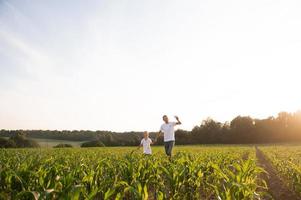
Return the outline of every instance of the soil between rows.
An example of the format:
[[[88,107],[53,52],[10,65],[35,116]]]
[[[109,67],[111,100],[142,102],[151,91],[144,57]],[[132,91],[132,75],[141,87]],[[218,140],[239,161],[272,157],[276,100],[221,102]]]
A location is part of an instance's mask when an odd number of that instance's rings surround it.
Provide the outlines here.
[[[280,200],[301,200],[301,197],[300,197],[294,193],[296,192],[291,191],[279,177],[276,170],[275,169],[270,162],[265,156],[261,150],[259,150],[256,146],[256,156],[258,161],[258,165],[264,169],[268,174],[261,174],[262,178],[266,181],[268,187],[268,191],[272,198],[270,197],[264,197],[265,200],[271,199]]]

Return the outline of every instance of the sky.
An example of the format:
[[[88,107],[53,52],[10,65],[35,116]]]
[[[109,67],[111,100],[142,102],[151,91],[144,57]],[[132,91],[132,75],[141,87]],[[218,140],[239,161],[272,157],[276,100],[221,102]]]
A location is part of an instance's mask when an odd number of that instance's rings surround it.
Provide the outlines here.
[[[297,0],[209,0],[188,0],[184,1],[172,0],[63,0],[0,0],[0,129],[45,129],[133,131],[158,131],[162,121],[162,115],[167,114],[173,122],[173,115],[178,115],[183,124],[180,128],[189,130],[209,117],[222,122],[229,121],[238,115],[264,118],[274,115],[281,111],[294,112],[301,109],[301,1]]]

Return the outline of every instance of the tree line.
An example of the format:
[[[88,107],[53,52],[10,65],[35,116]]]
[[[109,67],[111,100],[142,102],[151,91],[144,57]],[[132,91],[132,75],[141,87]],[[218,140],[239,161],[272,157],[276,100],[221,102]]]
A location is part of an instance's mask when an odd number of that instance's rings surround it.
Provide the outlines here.
[[[240,144],[263,143],[278,143],[301,142],[301,111],[293,113],[283,112],[279,113],[277,117],[269,117],[265,119],[255,119],[248,116],[238,116],[229,122],[222,123],[209,118],[206,119],[189,131],[180,129],[176,131],[176,144]],[[38,138],[62,140],[77,141],[85,141],[87,142],[86,146],[97,144],[103,146],[134,146],[138,145],[142,137],[142,132],[128,132],[120,133],[108,131],[98,131],[80,130],[70,131],[66,130],[62,131],[54,130],[0,130],[0,137],[13,137],[17,135],[21,135],[27,138]],[[160,136],[156,144],[163,144],[163,136]],[[151,138],[155,138],[156,134],[155,132],[149,134]]]
[[[0,148],[31,148],[40,147],[38,143],[36,141],[29,139],[26,138],[25,135],[19,133],[11,136],[8,139],[4,138],[0,138]]]
[[[248,116],[238,116],[230,122],[221,123],[209,118],[203,121],[200,125],[196,126],[189,132],[185,131],[179,130],[177,134],[178,139],[184,144],[242,144],[265,143],[282,143],[301,142],[301,112],[292,113],[282,112],[276,117],[269,117],[265,119],[254,119]]]

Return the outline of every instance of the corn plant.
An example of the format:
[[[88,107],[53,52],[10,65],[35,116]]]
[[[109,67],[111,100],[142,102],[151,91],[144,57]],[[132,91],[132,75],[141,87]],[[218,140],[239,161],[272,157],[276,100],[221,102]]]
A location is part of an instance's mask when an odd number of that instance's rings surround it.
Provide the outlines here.
[[[137,152],[131,154],[132,148],[128,147],[122,148],[58,149],[20,149],[0,150],[0,199],[80,199],[103,199],[107,200],[116,199],[190,199],[259,199],[261,195],[257,190],[264,187],[264,183],[257,177],[264,171],[256,165],[256,160],[253,148],[249,147],[230,146],[220,147],[178,147],[171,161],[164,155],[163,151],[155,149],[153,155],[145,156]],[[249,155],[248,159],[242,159],[244,155]]]

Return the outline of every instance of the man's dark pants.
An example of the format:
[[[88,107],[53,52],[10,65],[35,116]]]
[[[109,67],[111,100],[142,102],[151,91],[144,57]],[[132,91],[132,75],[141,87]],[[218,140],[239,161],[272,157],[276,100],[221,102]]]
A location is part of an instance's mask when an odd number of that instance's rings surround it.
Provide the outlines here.
[[[166,141],[168,142],[164,142],[165,150],[166,155],[171,156],[173,147],[174,147],[175,141]]]

